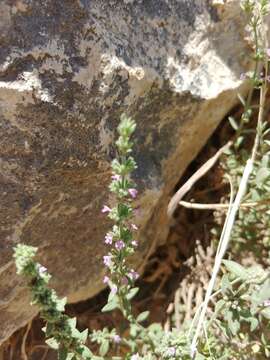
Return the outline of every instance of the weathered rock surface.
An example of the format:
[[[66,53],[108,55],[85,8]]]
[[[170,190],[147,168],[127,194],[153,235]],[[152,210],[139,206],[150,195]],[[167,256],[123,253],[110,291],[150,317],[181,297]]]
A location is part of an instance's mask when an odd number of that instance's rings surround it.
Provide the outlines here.
[[[45,0],[2,0],[0,6],[0,111],[1,125],[0,146],[1,151],[0,164],[0,270],[0,343],[37,313],[30,305],[28,295],[20,278],[16,277],[11,248],[20,241],[39,247],[40,259],[54,276],[53,284],[61,295],[67,295],[70,301],[78,301],[93,295],[102,288],[102,257],[105,252],[103,238],[108,225],[105,217],[100,214],[101,205],[108,202],[107,186],[110,179],[110,161],[114,155],[115,129],[121,113],[125,111],[137,120],[135,156],[139,166],[135,175],[140,192],[137,222],[140,226],[140,254],[135,261],[139,266],[143,257],[156,243],[165,239],[168,228],[166,216],[166,208],[171,191],[188,164],[192,160],[219,122],[237,101],[236,91],[245,91],[239,79],[240,73],[248,67],[247,46],[244,40],[244,21],[237,1],[230,1],[216,8],[205,0]]]

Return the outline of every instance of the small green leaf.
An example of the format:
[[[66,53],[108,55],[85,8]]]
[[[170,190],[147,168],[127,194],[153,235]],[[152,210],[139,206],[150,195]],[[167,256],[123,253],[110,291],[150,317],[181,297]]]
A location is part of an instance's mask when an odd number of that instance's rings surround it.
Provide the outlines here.
[[[108,312],[113,310],[119,307],[117,306],[119,305],[118,302],[114,301],[112,301],[108,303],[102,308],[101,312],[102,311],[103,312]]]
[[[222,293],[225,295],[229,289],[230,292],[232,292],[232,286],[230,280],[229,282],[229,278],[227,274],[226,274],[224,275],[223,276],[221,282],[221,287]]]
[[[215,305],[215,314],[217,314],[225,307],[226,303],[226,301],[222,299],[220,299]]]
[[[57,341],[53,338],[50,338],[45,341],[49,346],[50,347],[55,350],[58,350],[59,349],[59,345]]]
[[[267,308],[262,310],[261,313],[266,319],[270,320],[270,307]]]
[[[260,288],[259,291],[255,292],[253,296],[253,299],[252,303],[256,305],[260,305],[265,301],[269,299],[270,299],[270,279],[267,279]]]
[[[100,356],[104,357],[107,353],[109,349],[109,342],[106,338],[105,340],[103,340],[100,346],[99,351]]]
[[[231,332],[234,336],[237,334],[240,329],[240,323],[236,320],[232,320],[231,318],[228,322],[228,325]]]
[[[258,327],[259,323],[259,322],[256,318],[252,317],[249,322],[250,322],[250,331],[252,332]]]
[[[91,360],[89,359],[93,360],[94,358],[92,353],[88,347],[84,345],[81,345],[80,348],[80,352],[82,356],[83,359],[86,359],[89,360],[87,359]]]
[[[139,289],[137,286],[136,288],[132,288],[129,292],[126,297],[127,297],[128,300],[130,300],[135,297],[136,294],[138,293]]]
[[[270,174],[270,170],[268,168],[264,167],[263,167],[259,169],[256,175],[256,185],[259,186],[262,184],[269,178]]]
[[[88,329],[83,330],[85,331],[80,332],[80,339],[82,343],[85,343],[87,339],[88,335]]]
[[[56,308],[59,312],[63,312],[65,310],[65,306],[67,302],[67,298],[65,297],[61,299],[58,299],[56,303]]]
[[[138,316],[136,320],[138,321],[136,322],[141,322],[145,321],[148,317],[149,315],[149,311],[145,311],[141,313],[138,315]]]
[[[75,317],[71,318],[70,317],[67,321],[71,329],[76,328],[77,318]]]
[[[223,262],[225,265],[228,271],[237,277],[238,277],[243,280],[247,280],[249,278],[249,274],[247,270],[244,267],[237,263],[233,261],[229,260],[223,260]]]
[[[131,325],[130,329],[130,333],[131,337],[135,338],[136,337],[139,330],[138,326],[136,325]]]
[[[233,129],[237,131],[238,129],[238,125],[233,117],[229,116],[228,119],[230,123],[230,125],[231,125]]]

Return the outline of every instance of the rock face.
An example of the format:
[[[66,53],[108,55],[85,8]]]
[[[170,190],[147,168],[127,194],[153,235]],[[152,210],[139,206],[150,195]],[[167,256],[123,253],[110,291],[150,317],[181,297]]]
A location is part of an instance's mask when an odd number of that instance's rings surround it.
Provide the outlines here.
[[[106,251],[102,241],[109,224],[100,211],[102,205],[109,202],[107,188],[110,178],[110,162],[114,155],[115,130],[122,112],[132,115],[137,122],[135,157],[139,166],[135,176],[140,193],[138,201],[139,209],[136,220],[139,226],[140,254],[134,261],[138,267],[142,259],[159,242],[165,240],[168,229],[166,209],[170,195],[181,174],[200,149],[219,122],[236,102],[239,89],[245,93],[245,85],[239,81],[240,73],[248,67],[247,46],[244,40],[244,20],[237,0],[216,6],[205,0],[49,0],[41,2],[33,0],[2,0],[0,6],[0,150],[0,223],[0,317],[1,321],[0,342],[35,315],[37,310],[29,305],[29,296],[21,279],[16,276],[12,256],[12,247],[19,242],[38,246],[40,260],[54,276],[53,286],[72,302],[92,296],[102,288],[102,257]]]

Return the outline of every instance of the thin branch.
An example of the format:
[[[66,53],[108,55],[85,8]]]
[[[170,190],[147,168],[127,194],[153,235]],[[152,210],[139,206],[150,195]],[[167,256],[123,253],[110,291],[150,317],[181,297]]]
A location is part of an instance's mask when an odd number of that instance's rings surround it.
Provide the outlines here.
[[[204,210],[227,210],[230,206],[229,202],[225,204],[219,203],[206,204],[191,202],[183,201],[179,201],[179,205],[189,209]],[[255,202],[250,202],[242,203],[239,208],[247,208],[259,206],[270,203],[270,198],[266,200]]]
[[[228,143],[218,150],[216,154],[212,157],[197,170],[188,180],[174,195],[170,201],[168,205],[167,213],[169,218],[171,218],[178,204],[185,195],[201,177],[202,177],[212,168],[223,153],[233,144],[230,140]]]
[[[32,321],[31,320],[28,324],[22,340],[21,351],[22,356],[23,360],[28,360],[28,357],[26,353],[26,342],[29,332],[31,328]]]

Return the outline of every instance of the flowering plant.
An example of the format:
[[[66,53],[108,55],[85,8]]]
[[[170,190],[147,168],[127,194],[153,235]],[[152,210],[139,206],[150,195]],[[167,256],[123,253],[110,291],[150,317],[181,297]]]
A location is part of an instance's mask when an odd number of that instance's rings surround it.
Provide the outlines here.
[[[106,234],[104,242],[110,249],[107,255],[103,257],[104,264],[108,269],[110,276],[106,275],[104,278],[104,283],[109,285],[111,290],[108,303],[103,310],[111,310],[115,308],[120,308],[123,314],[128,320],[133,321],[129,299],[134,296],[137,290],[134,286],[134,282],[139,276],[134,269],[130,269],[126,258],[133,254],[137,246],[137,241],[133,239],[133,232],[138,229],[131,219],[133,214],[131,202],[137,197],[138,192],[135,187],[135,185],[130,178],[130,173],[137,167],[134,159],[131,155],[132,147],[131,136],[135,130],[136,126],[135,122],[122,114],[120,124],[118,127],[119,139],[115,142],[118,150],[118,158],[112,161],[112,180],[109,188],[111,192],[115,194],[117,201],[116,207],[111,208],[107,205],[103,205],[102,212],[107,214],[110,219],[115,221],[111,231]]]

